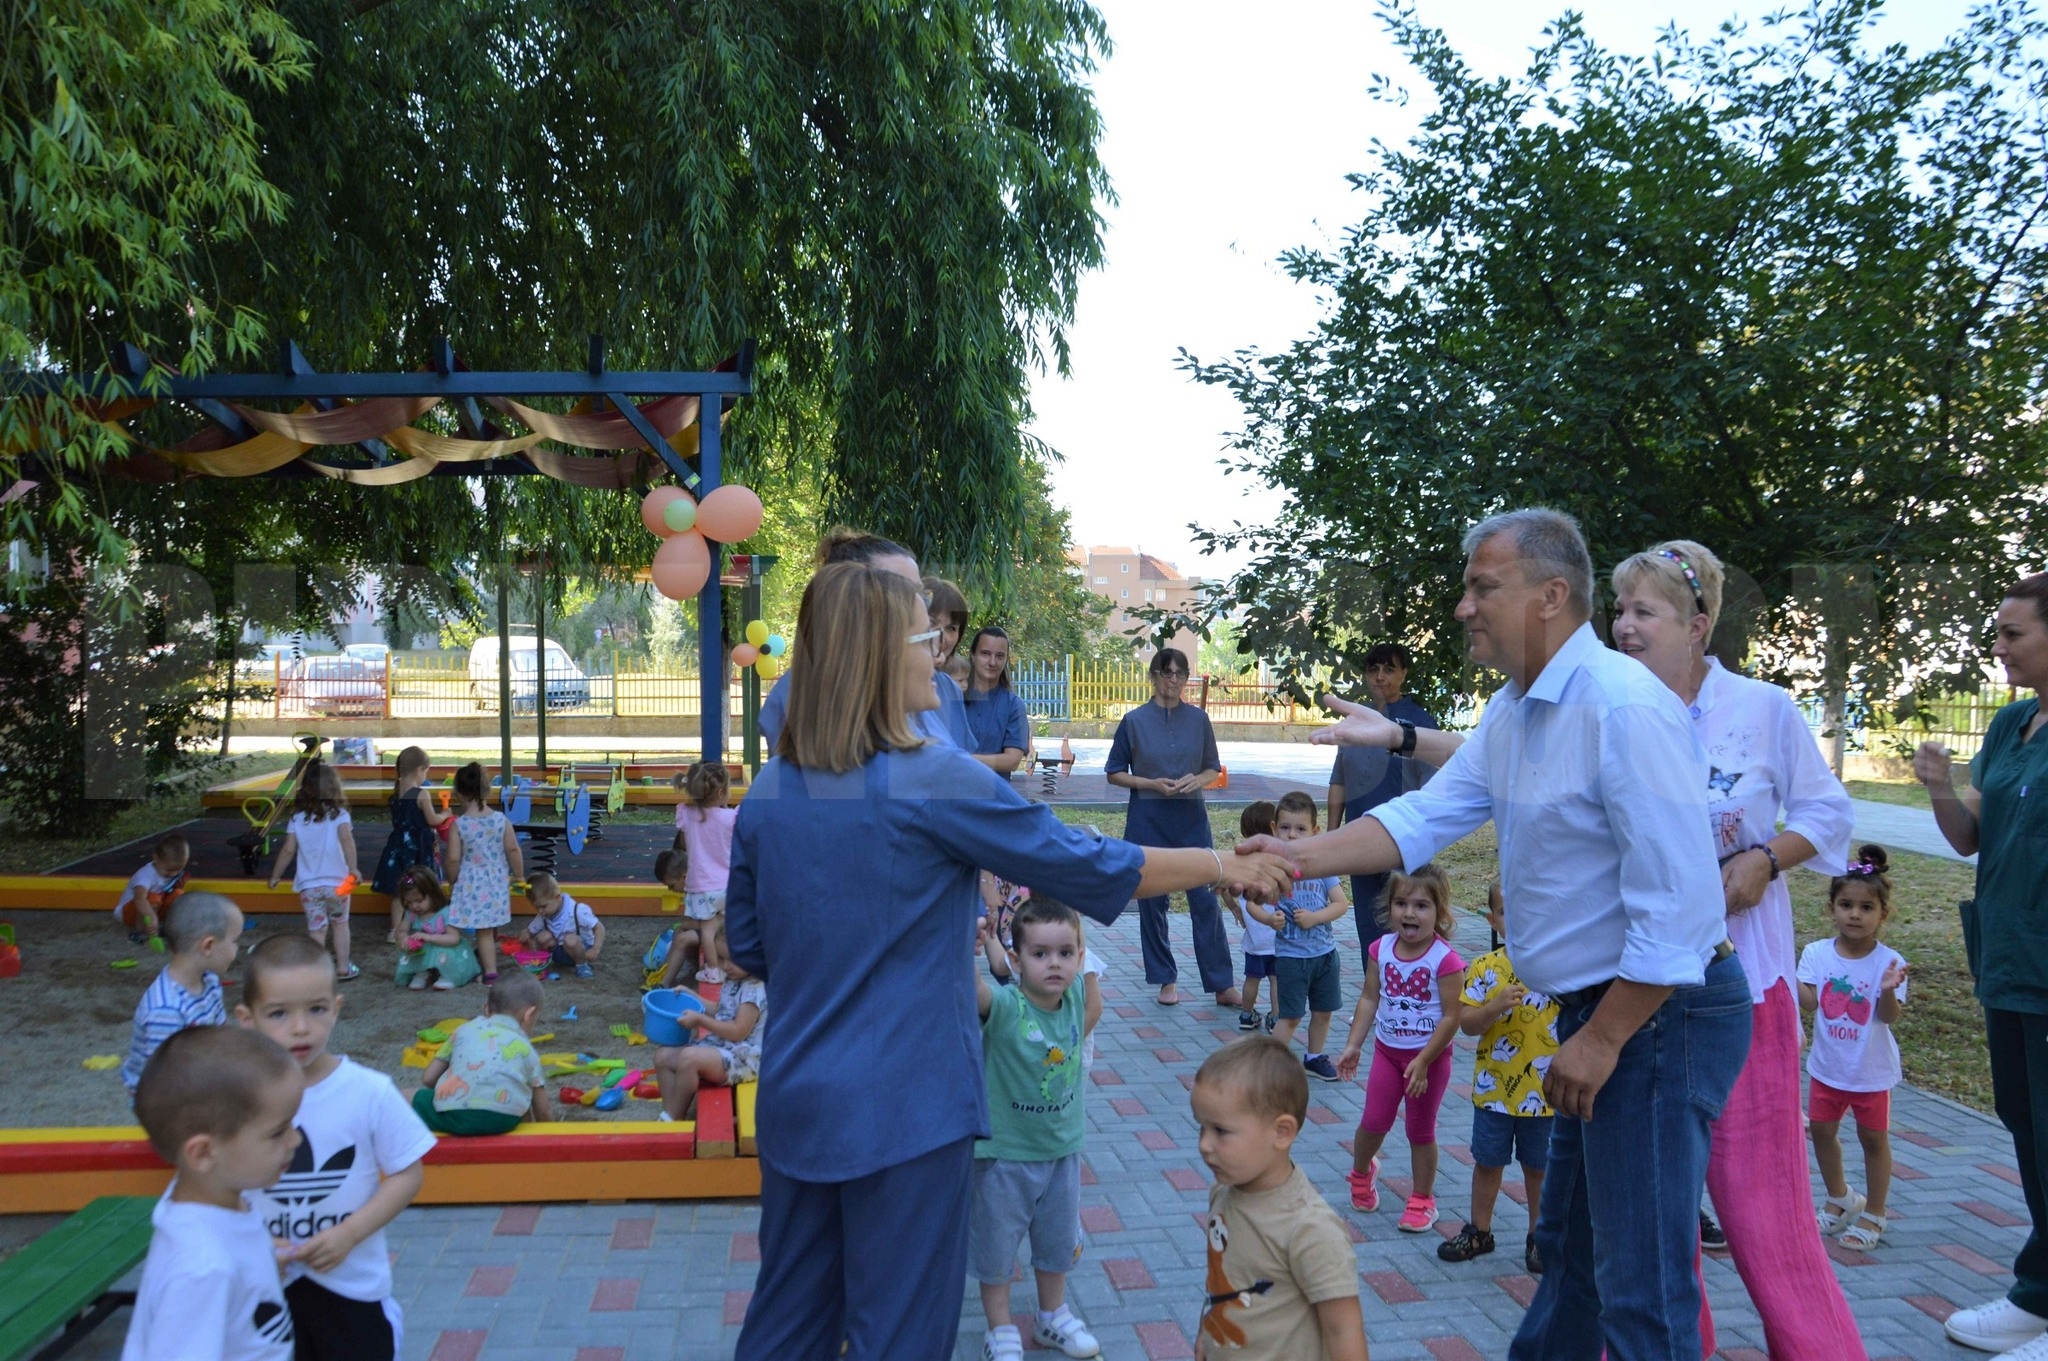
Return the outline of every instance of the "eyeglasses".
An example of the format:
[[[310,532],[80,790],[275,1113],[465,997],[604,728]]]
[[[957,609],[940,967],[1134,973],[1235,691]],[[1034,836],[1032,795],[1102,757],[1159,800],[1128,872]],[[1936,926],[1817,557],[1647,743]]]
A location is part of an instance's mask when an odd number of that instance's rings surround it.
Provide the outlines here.
[[[1164,668],[1153,674],[1161,679],[1182,682],[1186,681],[1189,673],[1187,671],[1173,668]]]
[[[1679,567],[1687,582],[1694,600],[1697,613],[1704,616],[1707,612],[1699,579],[1693,567],[1679,554],[1670,550],[1658,550],[1658,555],[1671,561]]]
[[[930,629],[923,632],[910,635],[906,640],[907,645],[916,645],[923,644],[928,646],[941,636],[942,630],[936,629]]]

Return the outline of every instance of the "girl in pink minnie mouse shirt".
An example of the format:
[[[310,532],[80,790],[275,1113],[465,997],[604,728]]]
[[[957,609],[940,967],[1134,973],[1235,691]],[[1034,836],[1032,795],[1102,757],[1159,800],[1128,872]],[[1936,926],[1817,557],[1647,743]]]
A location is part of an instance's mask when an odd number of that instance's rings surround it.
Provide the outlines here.
[[[1448,875],[1432,862],[1409,874],[1390,875],[1379,920],[1389,930],[1367,948],[1369,971],[1351,1024],[1350,1039],[1336,1067],[1346,1081],[1356,1076],[1366,1035],[1371,1032],[1374,1046],[1364,1110],[1354,1145],[1354,1170],[1348,1175],[1354,1208],[1370,1212],[1378,1206],[1378,1153],[1405,1099],[1405,1132],[1411,1147],[1413,1191],[1396,1226],[1401,1232],[1426,1233],[1438,1219],[1434,1190],[1438,1161],[1435,1123],[1451,1079],[1451,1043],[1458,1029],[1466,964],[1448,943],[1454,928]]]

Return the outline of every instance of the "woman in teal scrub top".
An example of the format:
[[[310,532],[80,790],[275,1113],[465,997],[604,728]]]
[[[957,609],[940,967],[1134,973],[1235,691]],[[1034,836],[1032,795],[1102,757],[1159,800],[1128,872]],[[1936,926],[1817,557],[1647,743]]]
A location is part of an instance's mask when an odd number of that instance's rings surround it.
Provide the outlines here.
[[[2048,729],[2038,692],[2048,683],[2048,572],[2027,577],[2009,590],[1997,614],[1993,656],[2003,663],[2011,686],[2037,692],[2004,707],[1994,716],[1963,789],[1956,789],[1950,752],[1939,743],[1924,743],[1914,757],[1915,774],[1930,792],[1938,826],[1959,855],[1978,854],[1974,901],[1964,905],[1965,945],[1985,1015],[1996,1113],[2012,1135],[2032,1230],[2014,1265],[2015,1283],[2003,1298],[1951,1315],[1945,1326],[1952,1339],[1980,1350],[2013,1351],[2048,1331],[2048,1041]]]

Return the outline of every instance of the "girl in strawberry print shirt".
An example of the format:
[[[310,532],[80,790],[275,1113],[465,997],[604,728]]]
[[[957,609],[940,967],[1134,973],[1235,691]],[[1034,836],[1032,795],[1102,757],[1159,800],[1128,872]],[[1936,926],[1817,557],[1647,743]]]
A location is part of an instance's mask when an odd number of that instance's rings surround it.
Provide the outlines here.
[[[1819,1013],[1808,1063],[1810,1132],[1828,1196],[1818,1217],[1823,1234],[1840,1236],[1844,1245],[1861,1251],[1876,1246],[1887,1226],[1886,1201],[1893,1163],[1888,1133],[1890,1089],[1901,1080],[1900,1053],[1890,1028],[1902,1012],[1909,964],[1897,953],[1878,938],[1891,909],[1888,858],[1880,846],[1864,845],[1844,873],[1831,879],[1828,905],[1838,936],[1807,945],[1797,965],[1801,1007],[1808,1014]],[[1839,1135],[1840,1121],[1852,1110],[1865,1156],[1868,1197],[1848,1190]]]
[[[1354,1170],[1348,1175],[1354,1208],[1370,1212],[1378,1206],[1378,1152],[1405,1100],[1405,1132],[1411,1148],[1413,1192],[1396,1226],[1401,1232],[1426,1233],[1438,1220],[1434,1189],[1438,1163],[1435,1123],[1452,1075],[1451,1043],[1458,1029],[1466,964],[1448,943],[1454,929],[1449,878],[1432,862],[1408,875],[1391,874],[1378,920],[1388,931],[1367,947],[1368,973],[1337,1070],[1346,1081],[1356,1077],[1368,1033],[1374,1046],[1362,1119],[1354,1144]]]

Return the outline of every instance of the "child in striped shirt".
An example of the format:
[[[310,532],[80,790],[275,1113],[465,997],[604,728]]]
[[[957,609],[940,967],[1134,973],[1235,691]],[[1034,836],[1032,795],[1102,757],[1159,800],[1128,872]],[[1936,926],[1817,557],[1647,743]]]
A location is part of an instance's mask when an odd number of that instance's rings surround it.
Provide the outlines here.
[[[230,899],[207,891],[182,894],[167,912],[161,926],[170,953],[168,962],[143,995],[135,1010],[130,1051],[120,1073],[132,1098],[148,1060],[169,1036],[188,1027],[226,1024],[226,1015],[220,978],[236,957],[244,916]]]

